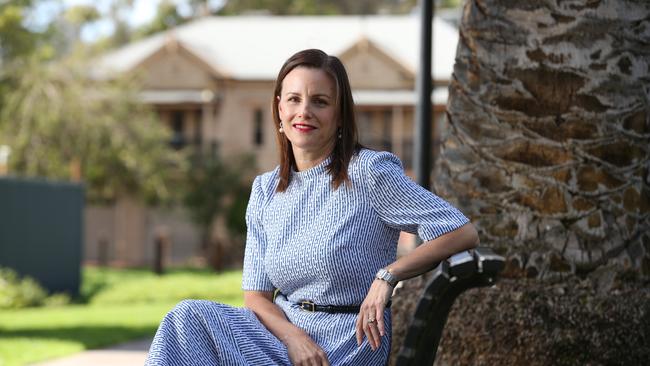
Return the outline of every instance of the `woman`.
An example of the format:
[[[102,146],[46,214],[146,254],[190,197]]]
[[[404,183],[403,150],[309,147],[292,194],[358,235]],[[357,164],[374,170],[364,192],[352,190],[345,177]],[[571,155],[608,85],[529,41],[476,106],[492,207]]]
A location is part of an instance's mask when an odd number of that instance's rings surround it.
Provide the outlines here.
[[[417,185],[404,175],[399,159],[392,154],[364,149],[358,143],[350,85],[344,68],[339,60],[318,50],[305,50],[294,55],[283,65],[276,82],[273,103],[273,114],[282,157],[278,168],[255,178],[246,216],[248,229],[243,274],[244,310],[206,301],[184,301],[168,314],[161,324],[150,350],[147,364],[209,365],[385,365],[390,348],[390,311],[387,307],[395,284],[429,270],[441,260],[478,244],[477,233],[466,217],[443,200]],[[400,231],[416,233],[426,242],[406,256],[396,260],[396,246]]]

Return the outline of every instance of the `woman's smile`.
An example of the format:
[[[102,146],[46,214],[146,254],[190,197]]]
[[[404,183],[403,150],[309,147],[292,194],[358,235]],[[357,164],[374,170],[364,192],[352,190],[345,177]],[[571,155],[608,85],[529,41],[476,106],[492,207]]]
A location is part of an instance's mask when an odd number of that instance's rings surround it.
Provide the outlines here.
[[[316,127],[308,124],[300,123],[294,123],[293,126],[293,128],[300,132],[305,133],[311,132],[312,131],[316,129]]]

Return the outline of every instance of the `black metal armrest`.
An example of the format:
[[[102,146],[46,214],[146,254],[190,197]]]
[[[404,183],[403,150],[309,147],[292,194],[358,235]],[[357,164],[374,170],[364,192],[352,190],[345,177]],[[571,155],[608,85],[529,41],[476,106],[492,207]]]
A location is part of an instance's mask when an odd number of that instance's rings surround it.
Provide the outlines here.
[[[504,268],[504,258],[495,254],[490,248],[480,247],[473,250],[463,252],[456,254],[439,264],[433,271],[433,275],[426,285],[424,292],[418,303],[410,325],[396,361],[396,366],[413,366],[432,365],[435,359],[442,332],[452,305],[456,298],[464,291],[471,288],[489,286],[493,285],[498,274]]]

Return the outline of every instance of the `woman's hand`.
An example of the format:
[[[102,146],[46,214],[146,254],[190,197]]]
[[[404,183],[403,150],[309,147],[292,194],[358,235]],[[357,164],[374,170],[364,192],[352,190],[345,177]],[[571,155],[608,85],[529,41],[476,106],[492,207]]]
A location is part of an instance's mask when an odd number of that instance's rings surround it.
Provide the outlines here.
[[[284,342],[287,348],[289,357],[293,366],[328,366],[330,365],[325,352],[312,340],[310,336],[303,331],[299,330],[291,336],[286,338]]]
[[[373,351],[379,348],[381,341],[381,337],[385,336],[384,313],[386,305],[390,299],[393,291],[393,287],[385,281],[381,280],[375,279],[372,284],[365,299],[362,304],[360,310],[356,323],[356,336],[358,345],[361,345],[364,334],[368,339],[368,341]]]

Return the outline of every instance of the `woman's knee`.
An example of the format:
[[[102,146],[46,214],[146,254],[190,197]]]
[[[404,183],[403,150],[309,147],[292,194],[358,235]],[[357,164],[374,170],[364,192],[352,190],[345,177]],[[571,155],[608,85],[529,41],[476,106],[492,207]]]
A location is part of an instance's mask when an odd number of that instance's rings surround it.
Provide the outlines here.
[[[171,321],[175,323],[181,322],[186,323],[193,323],[202,318],[205,318],[210,311],[209,308],[211,302],[204,300],[182,300],[170,311],[166,314],[165,321]]]
[[[206,305],[207,300],[201,300],[185,299],[176,304],[176,306],[170,312],[178,314],[183,314],[201,312]]]
[[[182,300],[167,314],[175,317],[186,318],[207,319],[214,321],[218,321],[227,316],[232,309],[230,306],[223,304],[207,300]]]

